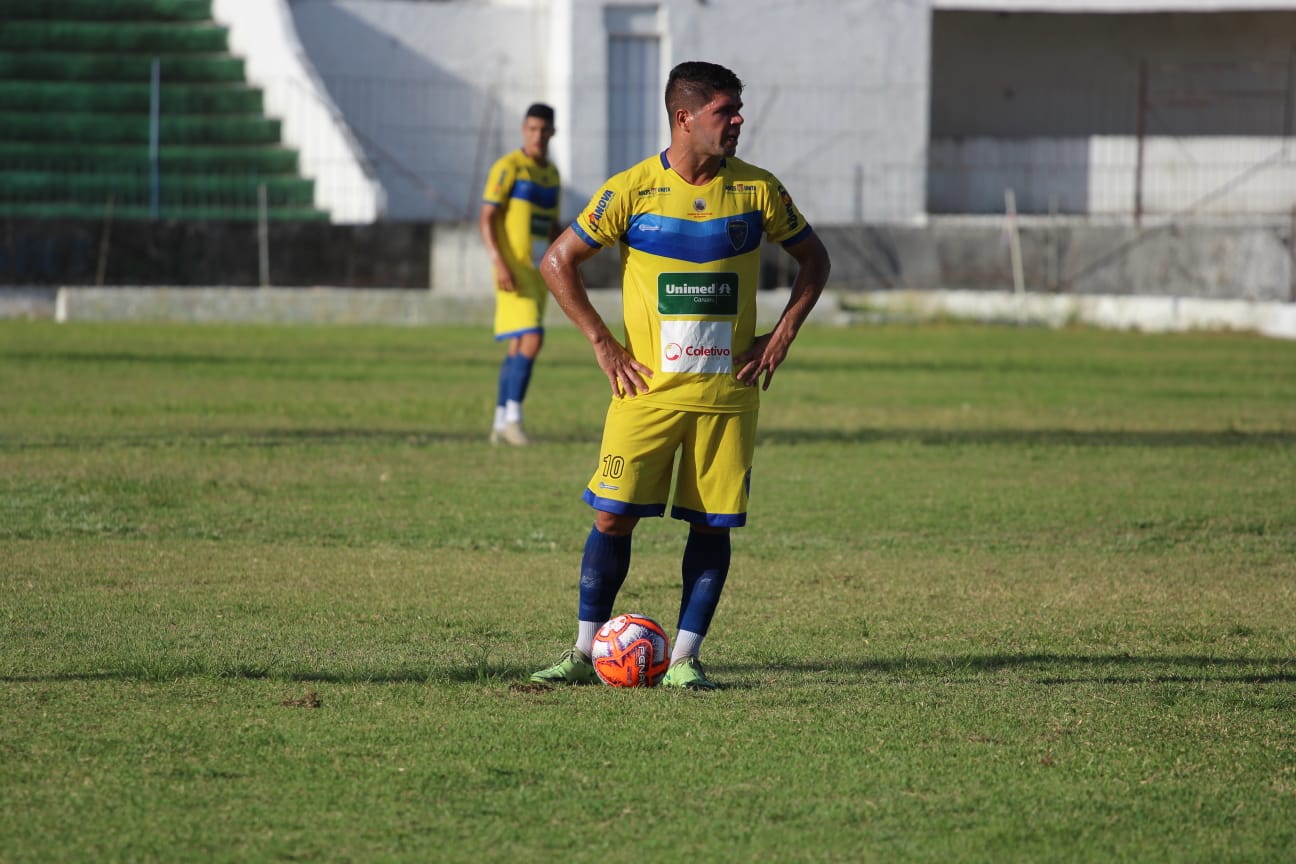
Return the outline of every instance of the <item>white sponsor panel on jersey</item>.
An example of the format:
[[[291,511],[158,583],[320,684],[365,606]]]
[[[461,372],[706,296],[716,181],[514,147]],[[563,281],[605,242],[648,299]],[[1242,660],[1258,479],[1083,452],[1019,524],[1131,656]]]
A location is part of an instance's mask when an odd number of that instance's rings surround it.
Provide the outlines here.
[[[661,326],[662,370],[668,372],[727,374],[732,372],[732,323],[725,321],[663,321]]]

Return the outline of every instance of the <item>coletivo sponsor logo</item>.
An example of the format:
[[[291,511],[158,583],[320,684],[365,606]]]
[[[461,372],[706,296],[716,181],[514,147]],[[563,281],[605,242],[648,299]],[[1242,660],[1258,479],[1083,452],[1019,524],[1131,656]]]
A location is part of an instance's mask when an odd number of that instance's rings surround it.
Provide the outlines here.
[[[664,346],[663,355],[667,361],[679,361],[681,357],[692,358],[729,357],[732,351],[729,347],[717,345],[688,345],[682,346],[678,343],[672,342]]]
[[[670,373],[727,374],[732,372],[732,343],[733,323],[729,320],[692,320],[665,318],[661,324],[662,347],[661,371]]]
[[[684,349],[684,355],[688,357],[727,357],[731,355],[731,351],[728,347],[699,345],[700,346],[686,346]]]

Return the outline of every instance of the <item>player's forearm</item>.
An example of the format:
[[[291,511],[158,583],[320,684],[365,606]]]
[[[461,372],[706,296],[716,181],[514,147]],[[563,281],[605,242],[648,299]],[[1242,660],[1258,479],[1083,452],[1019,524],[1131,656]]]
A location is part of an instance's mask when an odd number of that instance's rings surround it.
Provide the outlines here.
[[[479,215],[478,226],[479,234],[493,267],[498,268],[502,266],[506,266],[499,242],[496,227],[499,211],[498,207],[484,207]]]
[[[542,272],[558,306],[596,349],[614,338],[610,330],[590,299],[587,289],[578,271],[553,271],[545,267]]]
[[[593,305],[580,270],[581,264],[600,250],[588,246],[568,229],[546,251],[539,265],[541,275],[558,305],[569,319],[586,337],[597,351],[609,342],[615,340],[606,324]]]
[[[814,237],[812,246],[796,256],[799,264],[798,272],[792,286],[789,299],[774,330],[775,337],[790,343],[795,337],[817,303],[826,285],[831,265],[826,251],[819,240]]]

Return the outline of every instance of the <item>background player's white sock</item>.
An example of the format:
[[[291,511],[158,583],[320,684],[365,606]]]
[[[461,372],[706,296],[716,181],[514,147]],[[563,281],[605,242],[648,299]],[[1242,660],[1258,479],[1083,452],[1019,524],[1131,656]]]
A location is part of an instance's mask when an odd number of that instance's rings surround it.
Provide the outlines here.
[[[497,431],[502,430],[504,427],[506,422],[505,417],[505,407],[502,405],[496,405],[493,423],[493,429]]]
[[[504,418],[506,423],[520,423],[522,420],[522,407],[520,402],[513,400],[508,400],[504,407]]]

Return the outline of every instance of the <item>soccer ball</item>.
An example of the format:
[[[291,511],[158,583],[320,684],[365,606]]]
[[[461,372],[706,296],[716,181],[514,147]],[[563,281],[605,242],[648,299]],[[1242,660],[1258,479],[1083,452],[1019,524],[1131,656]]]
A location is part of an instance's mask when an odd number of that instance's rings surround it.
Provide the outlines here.
[[[635,614],[622,614],[611,619],[598,630],[592,643],[591,658],[596,674],[604,683],[614,687],[651,687],[656,685],[665,674],[669,666],[669,645],[667,636],[659,624],[647,616]]]

